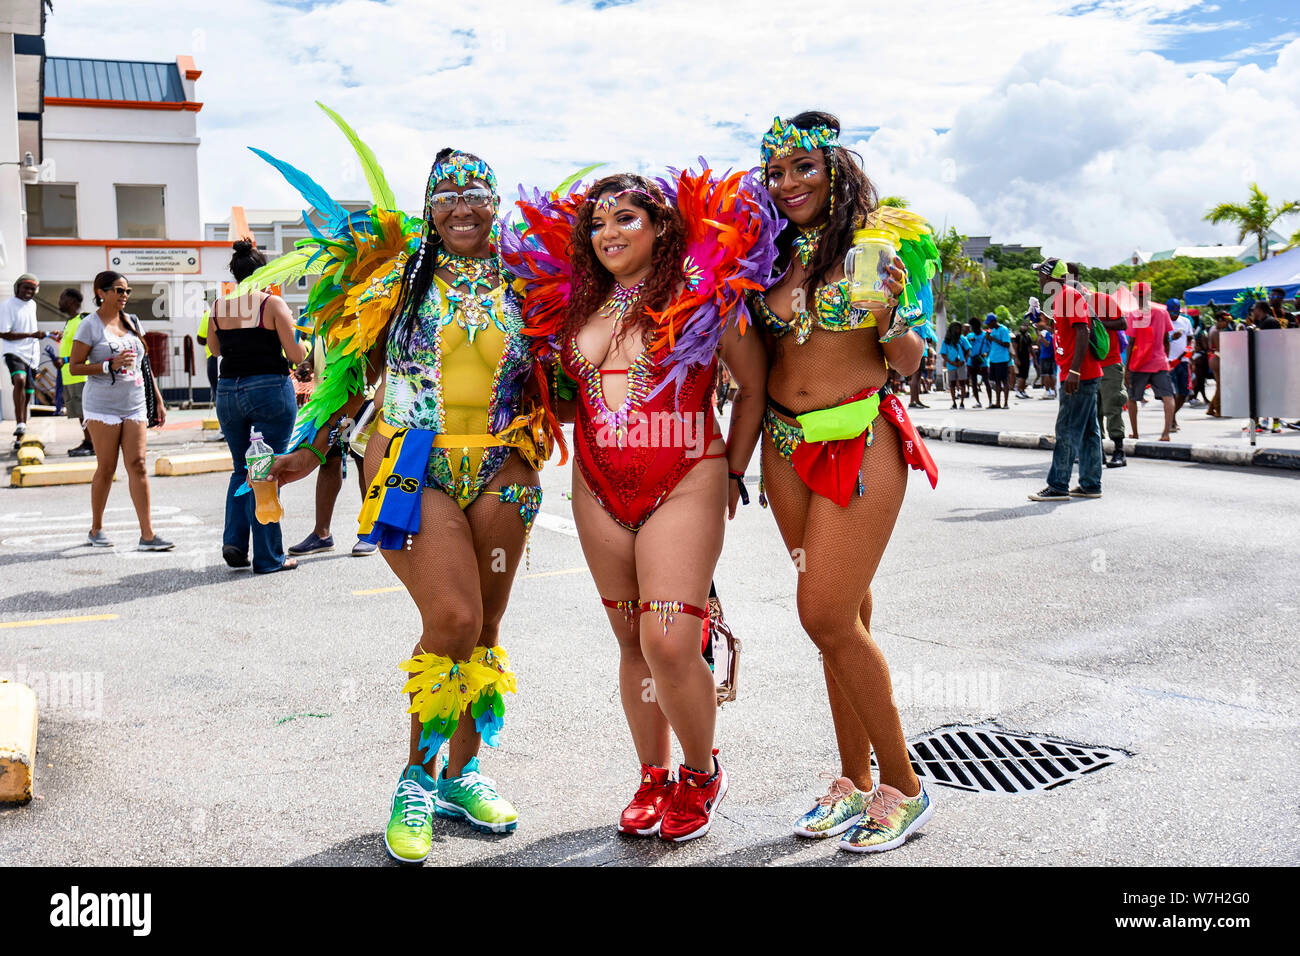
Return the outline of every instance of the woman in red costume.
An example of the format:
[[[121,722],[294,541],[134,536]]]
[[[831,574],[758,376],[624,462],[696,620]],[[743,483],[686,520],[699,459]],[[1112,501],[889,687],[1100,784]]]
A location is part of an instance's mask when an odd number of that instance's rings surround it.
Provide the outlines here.
[[[700,650],[710,583],[723,544],[724,514],[733,515],[761,426],[767,360],[759,337],[746,333],[744,294],[769,259],[774,226],[757,185],[739,173],[717,182],[705,172],[658,184],[627,174],[602,178],[586,192],[519,203],[530,229],[505,260],[528,283],[524,309],[531,327],[549,329],[553,348],[577,390],[573,511],[583,549],[620,646],[621,698],[641,767],[640,787],[620,818],[619,831],[680,841],[703,836],[728,785],[714,748],[715,684]],[[719,354],[740,386],[725,443],[710,404]],[[671,728],[684,755],[675,781],[670,772]]]
[[[820,651],[842,764],[840,776],[793,828],[802,837],[843,835],[839,848],[863,853],[897,847],[930,817],[931,803],[910,765],[886,661],[870,635],[871,582],[889,540],[904,497],[909,463],[936,477],[933,465],[897,398],[884,389],[891,367],[907,379],[920,363],[925,345],[911,327],[925,310],[906,295],[908,309],[899,311],[896,298],[905,292],[903,261],[884,255],[880,285],[891,298],[868,308],[852,307],[855,291],[842,265],[858,229],[896,225],[903,234],[928,240],[928,229],[913,215],[877,207],[875,190],[849,151],[838,145],[839,122],[829,114],[812,112],[777,122],[762,142],[764,180],[780,214],[790,220],[777,240],[779,280],[751,302],[756,318],[767,331],[771,361],[762,453],[763,486],[787,548],[798,560],[797,606],[801,624]],[[930,268],[928,256],[906,242],[894,243],[922,274]],[[928,295],[928,275],[911,276],[922,302]],[[873,789],[870,762],[873,745],[880,769],[880,784]],[[877,414],[893,427],[872,427]]]

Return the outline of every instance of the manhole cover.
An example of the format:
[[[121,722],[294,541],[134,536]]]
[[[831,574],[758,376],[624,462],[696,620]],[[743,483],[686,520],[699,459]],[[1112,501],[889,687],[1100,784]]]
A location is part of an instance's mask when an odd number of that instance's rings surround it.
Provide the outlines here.
[[[925,781],[973,792],[1012,794],[1053,789],[1127,758],[1131,754],[1122,750],[1079,743],[1033,734],[1017,733],[992,725],[952,725],[939,728],[909,741],[908,750],[914,771]]]

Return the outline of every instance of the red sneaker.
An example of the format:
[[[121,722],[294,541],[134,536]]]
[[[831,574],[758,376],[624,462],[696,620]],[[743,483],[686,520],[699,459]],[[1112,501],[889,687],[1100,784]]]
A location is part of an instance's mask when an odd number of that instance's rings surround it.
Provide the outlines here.
[[[632,800],[623,811],[618,828],[619,832],[632,835],[649,836],[658,833],[663,819],[671,802],[676,785],[667,768],[641,764],[641,784]]]
[[[663,818],[659,834],[662,839],[679,842],[703,836],[708,832],[713,814],[728,789],[728,777],[717,758],[716,748],[713,755],[715,769],[712,775],[691,770],[683,765],[679,768],[678,782],[670,804]]]

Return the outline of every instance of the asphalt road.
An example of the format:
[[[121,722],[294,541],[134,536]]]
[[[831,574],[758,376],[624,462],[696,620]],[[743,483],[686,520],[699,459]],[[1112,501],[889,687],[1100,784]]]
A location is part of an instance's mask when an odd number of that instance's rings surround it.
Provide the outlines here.
[[[679,846],[616,837],[616,816],[634,788],[637,768],[616,696],[616,650],[568,520],[568,468],[547,468],[545,507],[502,630],[520,679],[499,752],[486,754],[484,769],[522,811],[517,833],[489,838],[438,820],[431,863],[580,865],[1249,864],[1300,864],[1297,794],[1296,523],[1298,476],[1140,460],[1104,476],[1104,499],[1052,505],[1025,500],[1044,484],[1049,452],[950,444],[932,447],[942,472],[936,492],[914,476],[895,537],[875,580],[875,636],[889,659],[908,736],[949,724],[985,722],[1128,751],[1128,759],[1051,791],[1004,797],[930,786],[938,810],[922,835],[896,852],[864,858],[789,836],[789,826],[838,766],[816,653],[796,623],[794,574],[768,513],[751,504],[731,526],[717,580],[730,623],[744,642],[740,699],[721,710],[718,742],[733,785],[707,838]],[[88,487],[0,490],[0,623],[119,614],[115,619],[0,628],[0,668],[43,693],[36,801],[0,812],[0,864],[281,864],[388,865],[382,841],[390,792],[405,759],[407,726],[397,666],[416,634],[416,611],[381,559],[346,556],[358,490],[346,485],[335,526],[340,552],[304,560],[298,572],[257,578],[227,570],[219,555],[225,475],[154,480],[158,531],[179,545],[165,555],[88,549]],[[309,531],[312,488],[306,483],[285,492],[287,540]],[[136,536],[124,480],[113,489],[107,531],[124,547]]]

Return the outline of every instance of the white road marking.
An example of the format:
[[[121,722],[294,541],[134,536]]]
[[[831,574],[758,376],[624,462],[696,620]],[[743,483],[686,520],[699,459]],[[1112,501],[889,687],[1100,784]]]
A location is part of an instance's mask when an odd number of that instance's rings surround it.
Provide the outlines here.
[[[72,525],[85,524],[88,529],[92,514],[88,511],[73,513],[62,512],[46,514],[39,512],[24,512],[0,514],[0,529],[21,529],[28,526],[35,526],[53,528],[63,525]],[[152,511],[154,518],[167,517],[179,514],[182,509],[176,506],[154,505]],[[134,515],[134,508],[130,506],[105,508],[105,516],[117,513]]]

